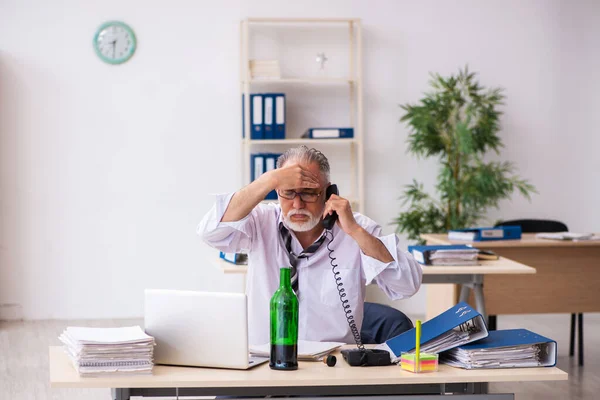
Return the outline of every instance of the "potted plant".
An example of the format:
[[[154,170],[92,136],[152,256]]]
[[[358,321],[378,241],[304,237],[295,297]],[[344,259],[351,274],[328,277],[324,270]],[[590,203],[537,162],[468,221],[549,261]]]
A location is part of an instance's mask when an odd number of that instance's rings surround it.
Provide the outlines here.
[[[398,233],[406,233],[409,239],[422,242],[418,236],[422,233],[444,233],[451,229],[465,228],[478,225],[490,207],[497,208],[500,200],[509,198],[516,189],[528,199],[535,190],[533,185],[517,176],[515,166],[509,162],[487,161],[483,158],[490,150],[499,155],[499,149],[503,146],[498,133],[500,129],[499,119],[502,114],[497,108],[503,104],[504,96],[501,88],[485,89],[476,80],[466,67],[456,75],[445,77],[433,73],[430,83],[433,90],[425,94],[418,104],[401,105],[405,112],[400,120],[409,126],[408,151],[418,157],[436,157],[441,164],[436,186],[438,196],[434,197],[425,191],[422,184],[415,180],[406,186],[402,197],[403,205],[409,207],[394,220]]]

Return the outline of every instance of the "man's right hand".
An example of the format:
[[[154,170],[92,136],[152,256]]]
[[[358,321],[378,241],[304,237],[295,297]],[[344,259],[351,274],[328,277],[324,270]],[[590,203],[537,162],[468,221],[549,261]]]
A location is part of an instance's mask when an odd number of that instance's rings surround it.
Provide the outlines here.
[[[220,222],[226,222],[239,221],[250,213],[255,206],[261,202],[270,191],[275,190],[293,190],[301,188],[319,188],[321,184],[318,177],[305,167],[297,164],[291,164],[277,169],[271,170],[263,174],[257,179],[234,194]]]
[[[270,179],[275,190],[291,190],[301,188],[319,188],[321,185],[319,177],[306,168],[298,164],[290,164],[274,170],[269,171],[267,174],[263,174],[266,178]]]

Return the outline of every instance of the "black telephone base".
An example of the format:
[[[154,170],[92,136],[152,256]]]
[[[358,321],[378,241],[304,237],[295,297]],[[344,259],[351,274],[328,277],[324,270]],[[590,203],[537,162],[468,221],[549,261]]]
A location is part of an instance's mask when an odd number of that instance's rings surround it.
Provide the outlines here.
[[[344,359],[350,366],[384,366],[392,364],[389,352],[379,349],[348,349],[341,351]]]

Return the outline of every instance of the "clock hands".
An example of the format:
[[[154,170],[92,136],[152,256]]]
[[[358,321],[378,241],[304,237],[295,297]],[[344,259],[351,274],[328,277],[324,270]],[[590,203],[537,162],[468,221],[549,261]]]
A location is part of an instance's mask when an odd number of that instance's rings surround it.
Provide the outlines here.
[[[115,57],[115,51],[117,39],[115,39],[111,42],[112,46],[113,54],[112,58],[114,59]]]

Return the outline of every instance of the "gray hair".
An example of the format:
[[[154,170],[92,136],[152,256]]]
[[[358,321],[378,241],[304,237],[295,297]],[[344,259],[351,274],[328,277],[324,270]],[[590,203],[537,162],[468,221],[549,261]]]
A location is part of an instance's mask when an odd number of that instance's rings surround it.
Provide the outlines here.
[[[302,145],[298,147],[288,149],[277,159],[277,169],[283,166],[287,163],[293,161],[306,164],[313,163],[318,164],[321,173],[328,183],[330,180],[330,166],[327,157],[321,152],[319,150]]]

